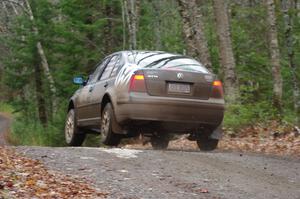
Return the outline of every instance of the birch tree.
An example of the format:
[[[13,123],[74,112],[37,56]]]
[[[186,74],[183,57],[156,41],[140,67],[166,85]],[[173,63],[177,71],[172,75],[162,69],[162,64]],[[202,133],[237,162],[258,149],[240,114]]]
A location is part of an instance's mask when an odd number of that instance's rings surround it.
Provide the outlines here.
[[[295,0],[295,6],[297,10],[298,11],[297,16],[300,17],[300,0]]]
[[[226,96],[228,103],[235,103],[239,97],[239,85],[235,70],[236,66],[232,46],[230,28],[227,6],[226,1],[213,0],[213,8],[216,22],[216,26],[218,37],[219,48],[220,60],[220,64],[222,68],[224,75],[224,88]]]
[[[297,74],[297,69],[295,57],[295,50],[294,45],[295,41],[293,33],[294,32],[293,27],[293,21],[296,16],[298,15],[294,15],[292,11],[293,9],[297,10],[297,5],[295,1],[291,0],[283,0],[281,1],[283,16],[284,16],[285,34],[285,43],[287,51],[288,59],[289,66],[291,70],[292,79],[293,83],[293,97],[294,103],[293,101],[295,111],[297,116],[296,121],[299,125],[300,105],[300,88],[299,90],[300,83],[299,78]]]
[[[46,125],[48,121],[47,109],[45,99],[46,99],[45,92],[43,86],[43,74],[49,84],[51,95],[51,105],[52,111],[57,112],[57,104],[56,89],[53,77],[50,72],[50,68],[48,62],[42,43],[38,40],[36,44],[36,49],[37,53],[34,57],[35,61],[33,71],[34,69],[35,86],[37,107],[38,109],[39,118],[42,124]],[[31,21],[33,34],[38,38],[39,37],[39,33],[32,10],[29,0],[18,1],[14,0],[2,0],[3,5],[9,5],[11,12],[13,12],[13,16],[10,14],[10,19],[16,18],[18,16],[23,15]],[[22,42],[26,39],[24,35],[20,35],[22,38]],[[22,92],[24,92],[25,86],[22,88]],[[21,8],[21,12],[19,11]],[[42,75],[41,71],[43,71]]]
[[[178,0],[180,14],[182,18],[183,26],[182,25],[183,30],[184,38],[187,45],[187,54],[195,58],[199,61],[206,67],[210,70],[212,70],[212,67],[210,55],[204,31],[204,25],[202,19],[202,15],[199,10],[196,0]]]
[[[123,0],[124,12],[127,24],[129,39],[129,49],[132,50],[137,49],[137,36],[139,20],[140,4],[140,0]]]
[[[56,112],[57,110],[57,106],[56,89],[54,79],[51,73],[50,74],[50,69],[46,55],[43,47],[41,42],[39,41],[37,41],[36,48],[37,46],[38,55],[40,56],[41,64],[42,67],[45,75],[49,83],[49,85],[52,97],[52,104],[53,112]],[[25,0],[25,5],[27,9],[29,16],[30,20],[32,23],[32,28],[35,35],[36,36],[40,35],[37,27],[36,28],[35,21],[31,6],[28,0]]]
[[[161,29],[162,21],[161,17],[161,12],[160,10],[162,5],[161,0],[153,0],[151,1],[152,3],[155,15],[154,21],[155,27],[154,31],[155,39],[155,49],[157,50],[161,50],[162,46]]]
[[[280,114],[282,110],[282,78],[281,73],[280,58],[280,54],[278,40],[278,36],[276,24],[275,8],[275,4],[274,0],[266,0],[264,1],[267,11],[268,35],[269,45],[269,51],[271,64],[272,68],[273,84],[273,104],[274,106],[278,111]]]

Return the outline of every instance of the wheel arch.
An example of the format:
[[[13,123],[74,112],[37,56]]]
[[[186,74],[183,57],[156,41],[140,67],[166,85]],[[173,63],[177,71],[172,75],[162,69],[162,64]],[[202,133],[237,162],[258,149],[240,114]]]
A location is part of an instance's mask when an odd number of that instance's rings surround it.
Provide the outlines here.
[[[112,111],[114,112],[114,116],[112,124],[113,131],[118,134],[124,134],[123,128],[119,125],[115,117],[116,117],[115,113],[114,110],[115,112],[114,106],[111,95],[108,93],[106,93],[103,97],[101,103],[101,115],[103,111],[106,105],[106,104],[110,103],[112,107],[113,110]]]
[[[103,97],[101,103],[101,113],[102,113],[107,103],[110,103],[113,109],[114,109],[114,105],[113,104],[112,99],[109,93],[106,93]]]
[[[72,110],[70,109],[75,109],[75,107],[73,99],[72,98],[69,102],[68,107],[68,111]]]

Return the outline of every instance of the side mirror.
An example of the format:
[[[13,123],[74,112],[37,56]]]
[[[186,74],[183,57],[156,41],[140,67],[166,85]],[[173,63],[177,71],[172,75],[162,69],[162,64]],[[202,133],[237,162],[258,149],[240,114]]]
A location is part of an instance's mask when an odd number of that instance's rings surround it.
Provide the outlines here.
[[[77,76],[73,78],[73,83],[77,85],[84,85],[85,82],[82,76]]]

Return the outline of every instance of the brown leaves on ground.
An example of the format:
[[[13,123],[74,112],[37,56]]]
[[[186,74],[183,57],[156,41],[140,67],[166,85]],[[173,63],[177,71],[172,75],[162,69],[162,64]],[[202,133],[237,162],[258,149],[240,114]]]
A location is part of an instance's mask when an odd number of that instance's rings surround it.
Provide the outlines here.
[[[60,198],[64,199],[71,198],[105,198],[108,193],[103,193],[91,187],[83,179],[72,177],[49,171],[38,161],[23,157],[15,153],[12,149],[0,147],[0,199],[5,198]]]
[[[250,126],[244,128],[236,132],[225,129],[224,136],[220,142],[218,148],[222,150],[226,150],[246,152],[254,152],[277,155],[300,156],[300,128],[291,126],[286,124],[275,121],[272,121],[267,123],[260,123]],[[197,150],[198,147],[195,141],[188,141],[184,135],[179,138],[170,142],[168,149],[183,150]],[[125,146],[127,148],[151,148],[149,143],[142,145],[142,141],[137,140],[133,143]]]
[[[220,148],[227,150],[252,151],[250,152],[260,152],[268,154],[295,156],[300,156],[300,129],[296,126],[292,126],[282,123],[276,121],[272,121],[267,123],[261,123],[241,129],[238,134],[231,132],[226,135],[220,144]]]

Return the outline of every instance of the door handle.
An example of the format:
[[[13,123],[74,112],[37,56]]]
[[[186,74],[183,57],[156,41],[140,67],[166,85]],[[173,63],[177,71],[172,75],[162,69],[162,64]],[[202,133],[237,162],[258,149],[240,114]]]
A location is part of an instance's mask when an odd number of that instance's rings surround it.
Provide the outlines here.
[[[94,86],[90,86],[89,88],[89,92],[92,92],[94,88]]]
[[[109,85],[107,81],[104,85],[104,86],[106,89],[108,85]]]

